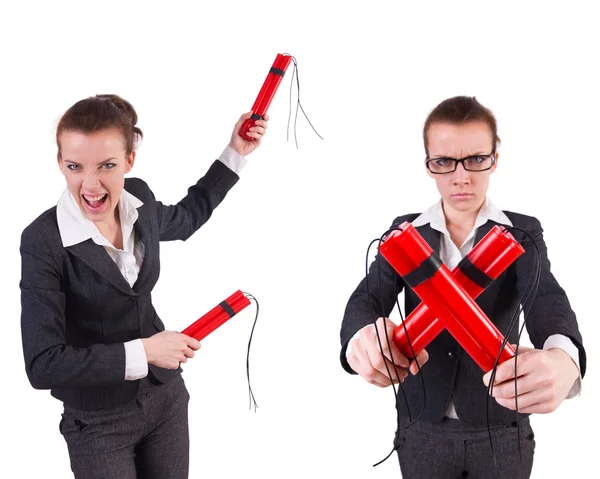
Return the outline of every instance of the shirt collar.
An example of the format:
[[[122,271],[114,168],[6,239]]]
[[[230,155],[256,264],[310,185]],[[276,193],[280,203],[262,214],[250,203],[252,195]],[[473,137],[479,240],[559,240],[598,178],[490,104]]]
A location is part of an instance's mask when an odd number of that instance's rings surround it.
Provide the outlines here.
[[[60,235],[64,247],[68,247],[85,241],[92,238],[94,241],[99,238],[103,238],[95,224],[84,216],[79,206],[70,191],[66,188],[62,194],[57,204],[57,221]],[[123,188],[118,204],[121,225],[123,229],[131,229],[138,217],[138,213],[137,209],[144,203]],[[103,241],[98,244],[104,244]]]
[[[446,223],[442,205],[441,199],[425,211],[415,219],[412,223],[414,227],[422,226],[429,223],[431,228],[446,234],[449,234],[446,227]],[[497,223],[512,226],[512,223],[502,210],[501,210],[486,196],[485,202],[479,212],[474,225],[474,230],[486,223],[489,219]]]

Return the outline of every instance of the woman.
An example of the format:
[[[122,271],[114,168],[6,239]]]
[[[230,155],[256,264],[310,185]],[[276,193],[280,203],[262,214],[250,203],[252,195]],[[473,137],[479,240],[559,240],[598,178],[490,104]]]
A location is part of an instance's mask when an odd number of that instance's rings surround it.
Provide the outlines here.
[[[193,357],[201,345],[195,339],[164,328],[152,305],[151,292],[159,277],[159,241],[185,240],[204,224],[239,178],[238,173],[246,162],[245,157],[258,147],[267,127],[266,121],[258,120],[248,135],[255,141],[243,140],[237,132],[250,113],[243,115],[236,124],[229,144],[220,157],[177,205],[163,205],[141,179],[124,177],[133,167],[136,156],[135,146],[143,134],[137,126],[137,115],[130,103],[115,95],[98,95],[77,102],[62,117],[57,128],[58,164],[66,180],[67,187],[57,205],[45,212],[23,231],[21,243],[22,267],[22,336],[27,375],[35,389],[51,389],[51,394],[65,404],[59,428],[67,443],[73,472],[77,478],[186,478],[188,473],[189,445],[187,414],[188,394],[180,374],[180,364]]]
[[[446,330],[412,361],[402,355],[391,340],[396,325],[388,318],[405,283],[385,259],[378,255],[368,272],[370,296],[365,279],[360,283],[347,304],[341,330],[342,364],[349,373],[358,374],[374,385],[385,387],[391,384],[386,367],[393,371],[392,357],[397,367],[411,413],[401,397],[398,401],[399,422],[396,443],[403,478],[496,477],[530,477],[535,442],[528,418],[529,413],[550,413],[565,399],[577,395],[587,362],[575,315],[563,290],[552,275],[539,221],[532,217],[500,210],[487,197],[490,176],[498,166],[498,137],[495,117],[473,97],[455,97],[443,101],[429,115],[424,125],[425,165],[428,175],[435,180],[441,200],[423,213],[400,216],[391,227],[397,227],[405,221],[411,222],[451,271],[496,223],[526,230],[535,238],[541,254],[541,275],[538,293],[525,318],[529,335],[536,349],[519,348],[517,383],[520,428],[516,428],[514,360],[506,361],[497,368],[493,392],[497,405],[490,414],[497,439],[493,453],[489,440],[486,415],[487,387],[492,372],[482,375],[480,369]],[[527,252],[475,300],[500,331],[505,332],[525,289],[535,260],[535,249],[527,247]],[[410,288],[405,288],[405,318],[421,301]],[[376,326],[382,337],[385,360],[378,346],[377,335],[372,323],[371,304],[375,310]],[[421,381],[417,378],[406,379],[410,373],[415,376],[419,370],[416,360],[421,367],[426,394],[425,408]],[[383,335],[385,325],[390,338],[391,352]],[[518,450],[517,429],[522,432],[520,456]],[[515,329],[508,339],[515,344],[518,335]],[[423,414],[415,424],[406,427],[422,410]],[[525,235],[513,230],[517,240],[527,239]],[[497,455],[499,476],[494,464]]]

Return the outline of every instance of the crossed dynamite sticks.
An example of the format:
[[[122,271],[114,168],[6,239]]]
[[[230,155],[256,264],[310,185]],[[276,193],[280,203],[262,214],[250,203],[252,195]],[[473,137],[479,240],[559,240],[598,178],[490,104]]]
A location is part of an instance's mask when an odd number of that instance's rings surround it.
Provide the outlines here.
[[[474,300],[480,294],[525,251],[522,247],[505,228],[496,224],[462,261],[451,272],[411,223],[405,222],[396,230],[392,231],[380,246],[380,252],[422,301],[419,305],[394,332],[393,340],[407,357],[414,357],[421,351],[445,328],[485,372],[492,369],[501,350],[499,364],[515,356],[515,351],[508,342],[502,349],[504,337]]]

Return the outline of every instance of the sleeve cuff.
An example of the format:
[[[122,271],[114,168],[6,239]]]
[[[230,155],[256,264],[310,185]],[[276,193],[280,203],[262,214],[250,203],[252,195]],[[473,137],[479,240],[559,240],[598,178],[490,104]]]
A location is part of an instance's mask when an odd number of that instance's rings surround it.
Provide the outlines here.
[[[569,399],[579,395],[581,391],[581,371],[579,361],[579,353],[578,349],[569,338],[561,334],[555,334],[548,337],[544,343],[543,348],[545,350],[556,348],[561,349],[569,355],[577,367],[579,372],[579,375],[566,398]]]
[[[221,155],[218,159],[220,161],[239,176],[240,172],[246,165],[248,161],[245,157],[239,154],[239,153],[229,146],[227,146]]]
[[[125,380],[137,380],[146,377],[148,373],[148,365],[145,350],[141,339],[137,339],[124,343],[126,360],[125,375]]]

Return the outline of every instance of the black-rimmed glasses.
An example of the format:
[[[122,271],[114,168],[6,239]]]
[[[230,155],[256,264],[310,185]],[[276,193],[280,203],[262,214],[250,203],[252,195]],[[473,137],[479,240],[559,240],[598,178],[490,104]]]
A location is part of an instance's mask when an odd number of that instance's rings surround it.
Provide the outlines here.
[[[473,155],[461,159],[457,159],[442,157],[438,158],[426,159],[426,165],[430,172],[434,174],[447,174],[455,171],[458,163],[462,164],[463,168],[467,171],[479,172],[489,170],[495,162],[495,154],[494,153],[487,155]]]

